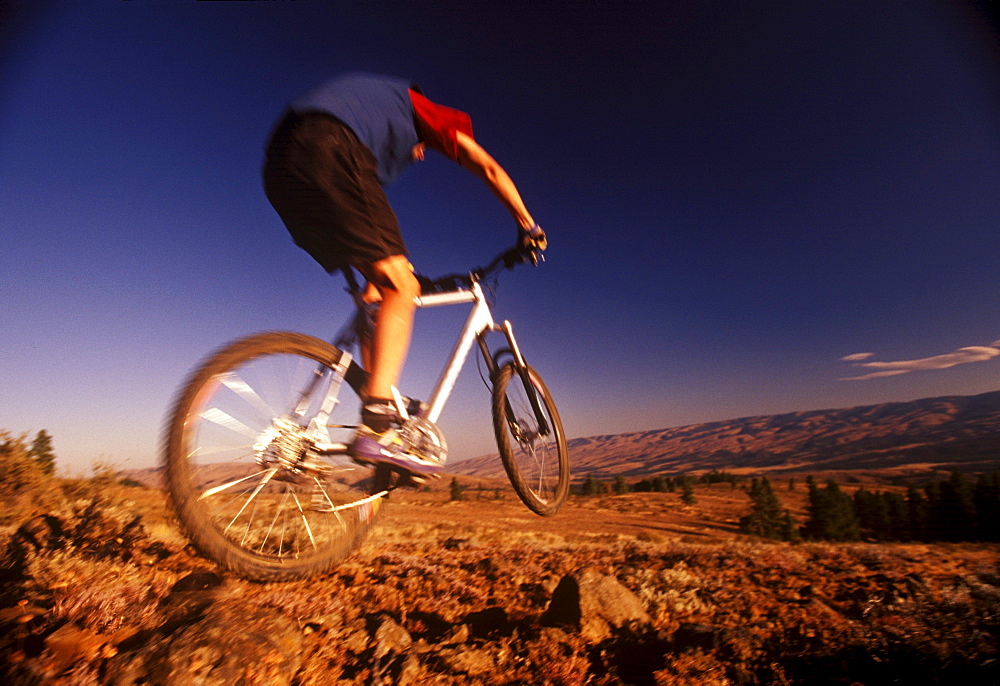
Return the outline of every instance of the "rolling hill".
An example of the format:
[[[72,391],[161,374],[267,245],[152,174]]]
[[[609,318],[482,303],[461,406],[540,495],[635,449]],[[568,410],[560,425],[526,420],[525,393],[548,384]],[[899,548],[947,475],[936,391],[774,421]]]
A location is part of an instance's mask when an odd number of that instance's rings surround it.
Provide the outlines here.
[[[754,417],[631,433],[576,438],[569,441],[571,468],[576,479],[589,474],[597,478],[608,478],[620,474],[630,478],[698,471],[724,470],[736,473],[792,473],[902,469],[933,469],[990,470],[1000,468],[1000,391],[973,396],[951,396],[840,409],[809,411]],[[485,478],[503,477],[502,465],[494,454],[449,465],[449,473]]]

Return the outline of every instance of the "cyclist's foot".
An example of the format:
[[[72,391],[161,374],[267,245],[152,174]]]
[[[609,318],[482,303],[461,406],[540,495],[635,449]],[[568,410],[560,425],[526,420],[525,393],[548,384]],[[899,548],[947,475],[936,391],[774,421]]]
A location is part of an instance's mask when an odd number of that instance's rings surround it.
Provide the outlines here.
[[[393,426],[398,426],[401,420],[400,414],[393,400],[387,399],[369,398],[362,407],[362,423],[378,432],[382,431]],[[422,416],[428,411],[428,405],[418,399],[401,396],[407,417]]]
[[[384,464],[399,470],[414,477],[423,478],[435,476],[443,469],[443,464],[438,460],[414,453],[407,452],[407,444],[398,435],[396,429],[390,428],[382,432],[378,432],[362,424],[349,448],[349,453],[357,462],[365,464]]]

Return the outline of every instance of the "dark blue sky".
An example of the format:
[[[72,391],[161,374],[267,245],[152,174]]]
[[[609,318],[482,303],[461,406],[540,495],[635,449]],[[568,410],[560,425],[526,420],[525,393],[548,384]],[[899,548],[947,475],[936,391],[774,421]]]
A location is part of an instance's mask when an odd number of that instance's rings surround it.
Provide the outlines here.
[[[1000,53],[995,36],[967,5],[944,1],[711,3],[313,2],[198,3],[140,1],[4,4],[0,81],[0,427],[16,432],[48,429],[66,468],[81,471],[94,459],[139,465],[153,462],[162,421],[176,387],[197,360],[222,342],[256,330],[288,328],[326,337],[349,308],[340,286],[291,243],[259,188],[263,141],[286,101],[338,71],[361,69],[412,77],[433,100],[470,112],[478,140],[505,166],[552,243],[545,266],[507,275],[500,284],[496,314],[513,321],[528,357],[550,383],[571,437],[648,429],[751,415],[996,390],[1000,375],[1000,232]],[[515,224],[480,182],[442,158],[430,156],[389,189],[418,269],[432,275],[478,264],[513,241]],[[492,450],[487,395],[473,369],[467,369],[442,420],[456,459]],[[462,313],[429,312],[420,321],[402,390],[419,396],[429,389]]]

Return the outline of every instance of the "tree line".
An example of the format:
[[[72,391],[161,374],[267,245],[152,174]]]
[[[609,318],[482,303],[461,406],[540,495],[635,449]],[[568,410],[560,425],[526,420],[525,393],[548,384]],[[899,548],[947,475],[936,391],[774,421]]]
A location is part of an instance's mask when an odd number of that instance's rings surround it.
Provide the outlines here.
[[[836,483],[831,481],[821,488],[813,480],[807,480],[809,491],[808,518],[800,533],[806,538],[848,541],[862,538],[883,541],[1000,541],[1000,472],[979,475],[973,480],[954,470],[947,479],[931,481],[920,486],[910,485],[905,495],[895,492],[869,491],[861,487],[851,496],[843,492]]]
[[[55,472],[55,456],[50,435],[44,430],[38,432],[32,441],[25,435],[16,436],[5,430],[0,429],[0,524],[9,524],[20,510],[20,505],[41,498],[48,497],[48,485],[54,481],[53,476]]]
[[[691,489],[697,484],[729,483],[734,487],[745,478],[722,471],[713,470],[697,476],[685,474],[672,476],[662,475],[644,478],[634,483],[629,484],[623,475],[616,475],[611,482],[602,481],[589,474],[579,486],[572,487],[571,492],[576,495],[589,496],[612,494],[619,495],[631,492],[650,492],[671,493],[679,491],[684,492]]]
[[[788,510],[782,507],[767,479],[754,479],[748,492],[752,502],[750,513],[740,519],[739,529],[742,533],[781,540],[805,539],[836,541],[875,540],[880,541],[1000,541],[1000,473],[980,474],[972,481],[955,470],[948,479],[930,481],[921,486],[910,485],[905,495],[897,492],[867,490],[863,486],[849,496],[832,479],[821,488],[811,476],[806,481],[808,492],[807,519],[803,526],[797,528]]]
[[[753,478],[746,489],[751,501],[750,512],[739,520],[739,530],[746,534],[787,541],[800,539],[839,541],[869,540],[886,541],[1000,541],[1000,472],[986,473],[971,477],[954,470],[948,478],[932,480],[920,485],[910,485],[906,493],[858,488],[851,496],[832,480],[821,486],[811,476],[806,478],[808,497],[806,521],[800,526],[781,504],[768,478]],[[619,495],[631,492],[681,492],[684,504],[693,504],[696,500],[693,490],[695,484],[730,483],[734,489],[747,479],[721,471],[711,471],[696,477],[691,475],[647,477],[630,485],[621,474],[608,483],[589,476],[572,490],[580,496]],[[790,477],[787,490],[795,490],[796,482]]]
[[[52,437],[44,430],[39,431],[29,443],[26,435],[15,436],[4,430],[0,430],[0,479],[5,490],[15,491],[32,484],[32,473],[44,477],[54,475],[56,458],[52,444]]]

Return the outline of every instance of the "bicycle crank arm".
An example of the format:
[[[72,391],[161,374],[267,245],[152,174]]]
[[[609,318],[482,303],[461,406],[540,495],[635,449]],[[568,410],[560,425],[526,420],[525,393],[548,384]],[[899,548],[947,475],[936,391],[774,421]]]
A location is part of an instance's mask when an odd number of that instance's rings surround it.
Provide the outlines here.
[[[316,454],[326,456],[347,454],[349,446],[344,443],[323,443],[318,442],[313,445]]]

